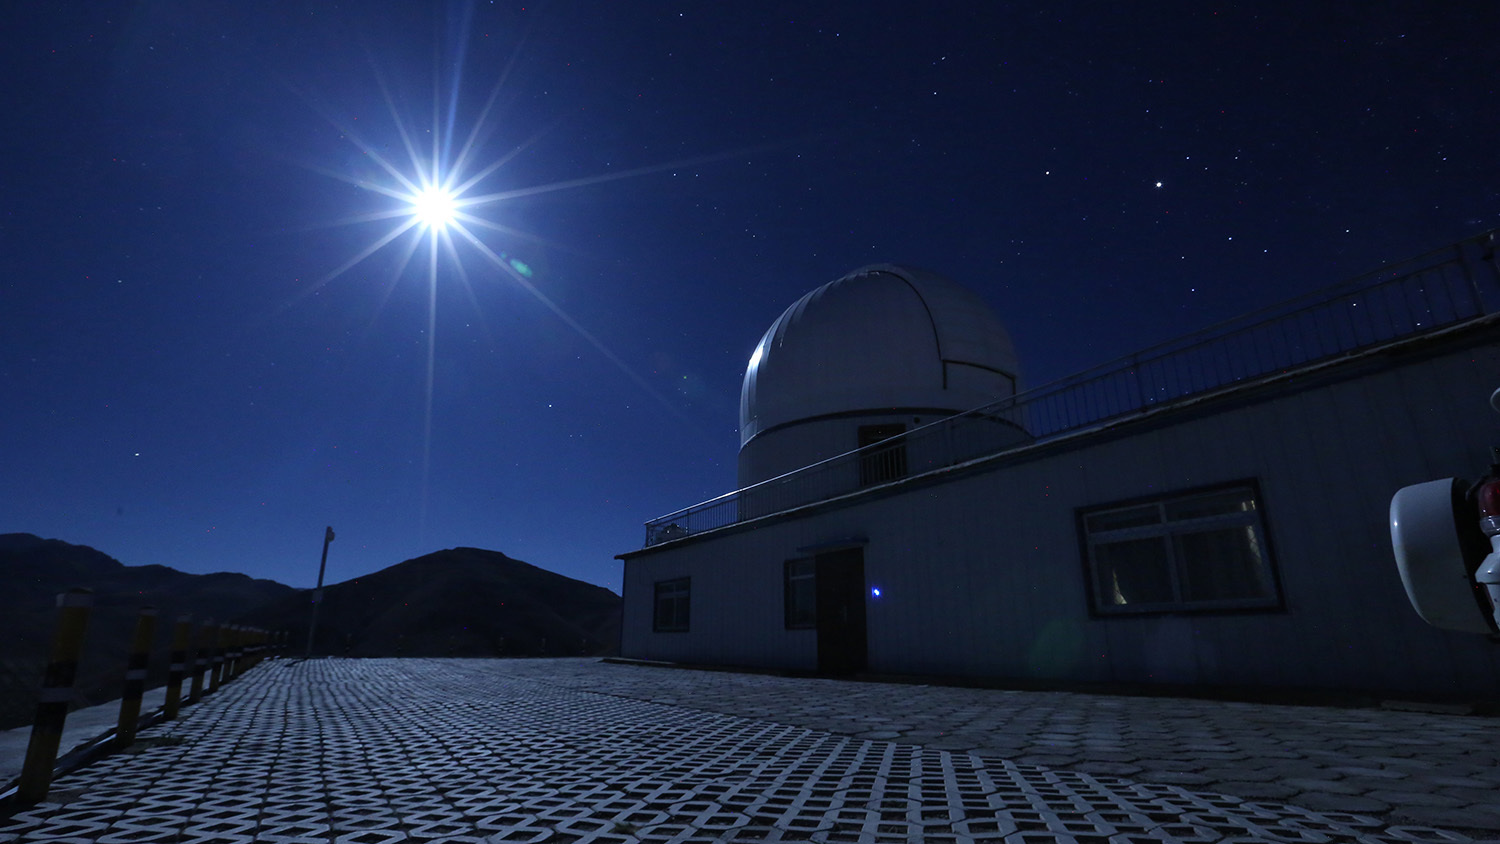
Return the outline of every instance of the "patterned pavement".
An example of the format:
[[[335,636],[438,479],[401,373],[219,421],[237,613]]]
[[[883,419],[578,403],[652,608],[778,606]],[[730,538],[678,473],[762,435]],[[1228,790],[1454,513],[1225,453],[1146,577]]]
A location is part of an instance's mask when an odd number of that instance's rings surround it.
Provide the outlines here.
[[[1485,836],[1500,838],[1500,719],[1414,712],[1027,691],[1001,691],[660,669],[612,671],[585,661],[519,662],[510,671],[594,691],[791,724],[848,735],[921,744],[925,747],[978,753],[1052,768],[1184,786],[1256,800],[1283,801],[1311,809],[1364,813],[1402,822],[1490,830]]]
[[[1445,842],[1499,836],[1500,790],[1492,719],[1385,712],[917,687],[608,665],[586,660],[280,660],[265,663],[171,723],[144,731],[137,746],[56,781],[50,800],[0,823],[0,842],[351,842],[438,842],[901,841],[1118,844],[1153,842],[1272,841],[1285,844]],[[1381,807],[1365,814],[1238,796],[1160,777],[1223,768],[1251,783],[1281,784],[1300,777],[1257,778],[1267,762],[1300,766],[1314,784],[1383,781]],[[1462,823],[1412,824],[1394,794],[1439,796],[1443,789],[1467,789],[1469,804],[1441,806]],[[1302,789],[1293,793],[1361,797],[1377,792],[1349,786],[1343,792]]]

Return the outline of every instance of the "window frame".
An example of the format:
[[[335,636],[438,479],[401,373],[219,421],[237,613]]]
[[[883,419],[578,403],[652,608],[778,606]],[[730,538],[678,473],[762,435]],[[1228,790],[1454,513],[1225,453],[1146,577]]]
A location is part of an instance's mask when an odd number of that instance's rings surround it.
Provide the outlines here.
[[[809,630],[817,628],[816,556],[809,556],[785,560],[783,570],[783,594],[784,626],[785,630]],[[811,606],[805,616],[799,612],[795,614],[793,580],[805,580],[811,582]],[[805,564],[807,571],[794,573],[794,568],[799,568]]]
[[[1077,508],[1075,512],[1090,617],[1095,618],[1285,612],[1284,594],[1268,525],[1266,501],[1256,478],[1243,479]],[[1195,600],[1185,596],[1187,562],[1179,557],[1180,538],[1239,526],[1250,529],[1264,569],[1268,596]],[[1105,602],[1101,593],[1096,547],[1143,539],[1159,539],[1163,547],[1166,579],[1173,595],[1170,600],[1121,605]],[[1244,512],[1181,518],[1169,517],[1169,507],[1236,491],[1245,492],[1255,506]],[[1113,513],[1122,513],[1155,506],[1158,518],[1151,524],[1090,531],[1090,519]]]
[[[654,581],[652,627],[654,633],[671,633],[690,632],[691,616],[691,576]],[[672,602],[671,618],[667,623],[663,623],[663,600]]]

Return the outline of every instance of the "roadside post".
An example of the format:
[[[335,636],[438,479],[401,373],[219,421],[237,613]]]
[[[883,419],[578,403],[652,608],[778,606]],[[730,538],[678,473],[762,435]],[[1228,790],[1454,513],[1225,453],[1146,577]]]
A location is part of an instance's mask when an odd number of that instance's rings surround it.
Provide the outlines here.
[[[192,624],[190,615],[178,616],[175,624],[169,660],[169,670],[164,707],[164,720],[173,720],[178,717],[182,698],[182,687],[189,663],[188,651]]]
[[[138,724],[147,675],[150,653],[154,637],[157,609],[148,606],[140,609],[126,671],[114,746],[120,748],[127,747],[134,742]]]
[[[229,633],[229,625],[221,624],[214,627],[213,647],[208,690],[209,694],[216,693],[224,680],[225,666],[225,657],[227,649],[227,641]]]
[[[189,703],[197,703],[204,696],[205,680],[205,674],[209,669],[213,645],[213,628],[212,619],[205,619],[198,632],[197,643],[192,670],[192,675],[189,699]]]
[[[321,605],[323,593],[323,584],[328,553],[328,547],[335,537],[333,529],[329,525],[325,530],[325,534],[317,583],[313,596],[313,606],[304,659],[310,659],[313,650],[319,611]]]
[[[45,799],[49,790],[71,699],[93,599],[91,590],[75,589],[57,596],[58,622],[37,708],[37,712],[15,798],[20,805],[33,805]]]

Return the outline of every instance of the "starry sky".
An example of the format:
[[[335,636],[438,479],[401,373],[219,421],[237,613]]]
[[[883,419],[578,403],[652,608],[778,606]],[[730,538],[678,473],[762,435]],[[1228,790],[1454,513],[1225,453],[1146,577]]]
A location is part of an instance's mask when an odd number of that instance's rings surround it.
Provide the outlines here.
[[[1011,329],[1028,384],[1037,385],[1221,320],[1500,225],[1498,6],[1491,1],[1419,2],[1020,2],[475,2],[144,0],[133,3],[35,1],[0,10],[0,527],[93,546],[131,565],[159,563],[191,572],[234,571],[312,586],[325,525],[334,526],[327,580],[337,582],[440,548],[477,545],[618,591],[618,554],[642,546],[643,521],[734,489],[740,377],[760,333],[803,292],[868,263],[899,262],[932,269],[977,290]],[[433,165],[472,177],[465,229],[432,257],[430,231],[409,224],[407,195]]]

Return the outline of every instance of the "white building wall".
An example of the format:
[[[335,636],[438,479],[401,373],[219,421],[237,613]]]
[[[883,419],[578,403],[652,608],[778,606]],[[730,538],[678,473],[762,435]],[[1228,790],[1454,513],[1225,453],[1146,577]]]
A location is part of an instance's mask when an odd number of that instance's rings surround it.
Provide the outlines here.
[[[1500,423],[1486,399],[1500,378],[1500,352],[1487,346],[1343,374],[1343,380],[1259,390],[1210,409],[1186,410],[939,483],[914,483],[895,494],[872,494],[854,504],[631,555],[626,564],[626,655],[683,661],[810,668],[816,664],[814,634],[782,629],[782,563],[804,547],[852,536],[864,537],[866,580],[883,591],[867,607],[870,671],[1090,681],[1312,687],[1473,694],[1500,693],[1500,648],[1481,637],[1440,631],[1423,624],[1406,600],[1389,548],[1388,503],[1400,486],[1448,476],[1472,478],[1488,466],[1490,444],[1500,442]],[[1076,509],[1249,478],[1257,479],[1286,611],[1107,618],[1090,616]],[[693,632],[685,634],[650,634],[652,582],[681,574],[693,576]]]
[[[630,657],[689,663],[703,663],[813,670],[816,666],[816,639],[813,630],[785,631],[782,612],[783,567],[781,549],[786,543],[768,534],[749,532],[727,537],[728,543],[693,544],[625,562],[623,593],[632,596],[623,606],[621,653]],[[690,576],[690,631],[653,633],[654,587],[655,582]]]
[[[738,483],[743,488],[859,448],[859,428],[864,425],[899,424],[914,427],[913,419],[924,419],[908,413],[890,414],[867,413],[858,416],[807,421],[761,434],[742,447],[738,460]],[[846,468],[848,477],[839,479],[844,485],[854,485],[858,475],[858,465],[851,465]],[[925,419],[930,422],[940,417],[929,415]]]

